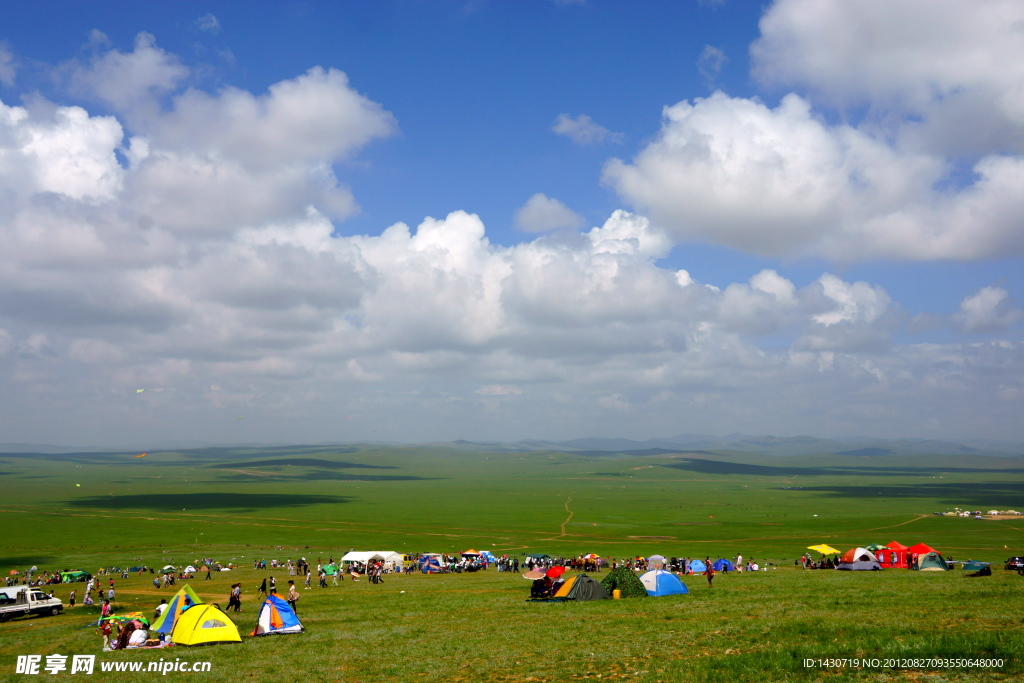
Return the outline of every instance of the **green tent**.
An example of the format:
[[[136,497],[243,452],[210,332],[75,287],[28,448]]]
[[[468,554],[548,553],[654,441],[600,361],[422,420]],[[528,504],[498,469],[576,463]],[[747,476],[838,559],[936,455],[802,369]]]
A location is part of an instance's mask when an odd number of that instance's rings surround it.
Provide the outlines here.
[[[87,581],[91,576],[86,572],[81,570],[74,570],[76,571],[61,572],[62,583],[83,582]]]
[[[923,555],[919,556],[917,566],[919,571],[949,571],[950,567],[938,552],[930,552]]]
[[[618,567],[607,574],[601,581],[601,585],[610,593],[614,590],[620,590],[622,598],[633,597],[646,597],[648,594],[646,588],[633,571],[625,567]]]
[[[322,568],[325,574],[329,576],[332,576],[338,573],[338,569],[336,565],[332,564],[328,564]]]
[[[612,597],[603,586],[592,578],[585,574],[581,574],[576,577],[574,582],[566,597],[568,600],[585,601],[609,599]]]

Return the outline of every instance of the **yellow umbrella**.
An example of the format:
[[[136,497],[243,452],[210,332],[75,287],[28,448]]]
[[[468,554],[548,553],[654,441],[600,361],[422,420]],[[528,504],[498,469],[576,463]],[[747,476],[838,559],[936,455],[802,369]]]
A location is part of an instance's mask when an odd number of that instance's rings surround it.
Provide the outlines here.
[[[808,549],[816,551],[824,555],[833,554],[837,554],[842,552],[826,544],[822,544],[814,546],[809,546]]]

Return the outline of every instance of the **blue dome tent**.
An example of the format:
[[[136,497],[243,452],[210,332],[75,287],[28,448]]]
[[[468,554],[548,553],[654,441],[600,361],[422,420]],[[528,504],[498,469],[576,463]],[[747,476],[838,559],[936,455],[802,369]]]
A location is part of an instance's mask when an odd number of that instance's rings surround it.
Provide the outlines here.
[[[658,597],[662,596],[688,594],[689,592],[687,588],[677,576],[665,570],[656,569],[647,572],[640,576],[640,580],[643,584],[649,596]]]

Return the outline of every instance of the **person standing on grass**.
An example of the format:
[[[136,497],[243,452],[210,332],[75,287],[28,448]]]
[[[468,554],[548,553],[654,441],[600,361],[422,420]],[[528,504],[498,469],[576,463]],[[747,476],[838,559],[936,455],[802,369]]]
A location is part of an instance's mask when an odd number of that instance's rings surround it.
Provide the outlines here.
[[[332,582],[335,587],[339,585],[339,576],[341,576],[341,572],[340,569],[336,568],[333,575]]]
[[[267,596],[267,580],[265,576],[259,588],[259,596]]]
[[[69,599],[69,603],[70,607],[74,607],[76,603],[76,592],[77,591],[73,590],[70,592]]]
[[[708,563],[704,573],[707,578],[709,589],[712,588],[712,583],[716,572],[712,564]]]
[[[101,608],[101,620],[106,617],[110,616],[112,612],[112,608],[108,599],[104,599],[103,604]]]
[[[111,603],[115,601],[115,588],[112,582],[108,591],[107,597],[107,601]]]
[[[289,590],[286,598],[293,611],[297,614],[297,602],[300,596],[297,591],[293,580],[288,580]]]
[[[276,581],[275,577],[271,575],[269,579],[269,589],[271,593],[276,593]]]
[[[305,589],[308,590],[311,588],[310,581],[311,583],[311,574],[307,572],[305,576]]]

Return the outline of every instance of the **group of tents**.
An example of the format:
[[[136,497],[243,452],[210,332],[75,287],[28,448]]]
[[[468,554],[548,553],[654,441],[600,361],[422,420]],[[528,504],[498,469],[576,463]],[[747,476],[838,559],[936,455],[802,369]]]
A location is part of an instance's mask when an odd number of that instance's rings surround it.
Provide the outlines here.
[[[164,610],[150,627],[151,633],[167,637],[176,645],[204,645],[242,642],[237,627],[218,605],[204,603],[187,584],[173,596]],[[288,602],[272,593],[263,602],[258,612],[256,626],[249,635],[256,636],[279,634],[301,633],[304,628]]]
[[[908,547],[894,541],[886,545],[872,544],[865,547],[854,548],[840,554],[835,569],[847,571],[873,571],[896,568],[924,571],[948,571],[951,567],[938,551],[923,543]],[[841,553],[833,547],[820,545],[808,547],[824,554]]]
[[[599,582],[584,573],[567,579],[549,600],[558,601],[585,601],[610,599],[614,596],[623,598],[648,596],[655,597],[689,594],[687,587],[674,573],[661,569],[653,569],[639,576],[624,566],[611,571]]]

